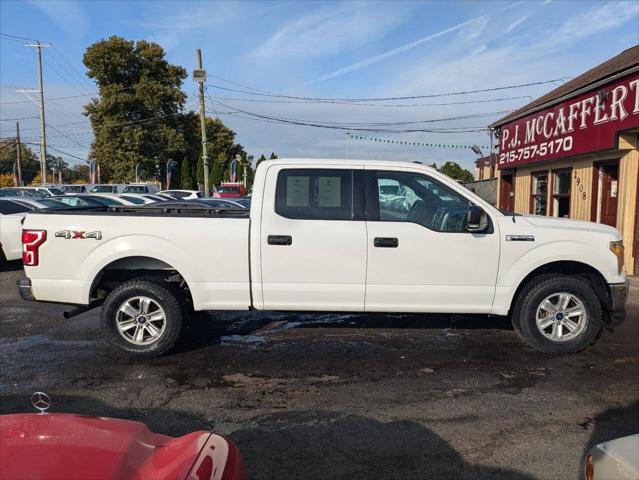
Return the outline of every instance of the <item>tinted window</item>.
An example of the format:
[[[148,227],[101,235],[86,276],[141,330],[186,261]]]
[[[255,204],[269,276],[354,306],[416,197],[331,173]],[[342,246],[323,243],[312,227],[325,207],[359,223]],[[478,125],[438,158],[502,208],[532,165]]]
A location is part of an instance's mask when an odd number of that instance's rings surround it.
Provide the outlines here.
[[[52,195],[62,195],[65,193],[61,190],[56,188],[49,188],[49,193],[50,191]]]
[[[240,191],[239,187],[218,187],[217,189],[218,193],[229,193],[238,194],[241,192]]]
[[[99,197],[95,196],[90,198],[82,197],[82,200],[87,200],[88,205],[89,203],[90,205],[91,201],[101,205],[121,205],[123,204],[117,201],[117,200],[105,197]]]
[[[148,188],[145,186],[133,186],[129,185],[129,186],[124,187],[123,192],[126,193],[148,193]]]
[[[275,209],[277,213],[287,218],[302,219],[333,220],[349,220],[353,219],[352,202],[352,174],[351,170],[327,169],[286,169],[279,172],[276,189],[276,202]]]
[[[85,186],[81,185],[70,185],[64,187],[64,192],[67,193],[79,193],[86,192],[86,190]]]
[[[14,202],[9,200],[2,200],[0,203],[0,214],[7,215],[7,214],[22,213],[30,211],[31,209],[23,205]]]
[[[190,195],[190,193],[189,192],[179,191],[170,191],[169,194],[174,197],[178,199],[184,198]]]
[[[117,187],[116,187],[109,185],[103,185],[101,186],[96,186],[91,189],[92,194],[93,193],[112,193],[117,192]]]
[[[450,188],[424,175],[411,173],[378,171],[369,173],[369,182],[373,181],[374,194],[373,205],[377,199],[379,205],[378,212],[373,211],[371,220],[411,222],[416,223],[433,230],[443,232],[465,232],[467,215],[470,204],[469,200]]]

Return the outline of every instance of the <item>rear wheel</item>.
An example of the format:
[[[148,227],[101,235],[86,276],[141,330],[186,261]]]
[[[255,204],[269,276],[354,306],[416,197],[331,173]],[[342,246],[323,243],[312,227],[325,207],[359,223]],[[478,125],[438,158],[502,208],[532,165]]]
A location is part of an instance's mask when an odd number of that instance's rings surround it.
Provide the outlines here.
[[[102,314],[102,327],[108,332],[114,346],[133,356],[141,358],[150,358],[162,355],[171,350],[179,340],[182,328],[184,313],[178,292],[165,283],[154,279],[140,278],[130,280],[120,285],[109,294],[104,303]]]
[[[583,278],[571,276],[550,274],[533,278],[521,291],[513,309],[513,326],[527,344],[544,353],[573,353],[582,350],[594,342],[602,326],[602,312],[600,300],[591,285]]]

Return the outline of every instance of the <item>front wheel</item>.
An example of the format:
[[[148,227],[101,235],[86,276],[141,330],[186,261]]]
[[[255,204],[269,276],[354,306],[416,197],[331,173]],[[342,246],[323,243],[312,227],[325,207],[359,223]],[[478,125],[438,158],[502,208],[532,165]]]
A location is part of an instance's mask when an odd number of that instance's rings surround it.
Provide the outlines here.
[[[602,310],[600,300],[590,284],[585,280],[579,277],[552,274],[533,278],[521,291],[513,309],[513,325],[525,342],[539,351],[545,353],[574,353],[582,350],[593,343],[602,328]]]
[[[184,312],[178,297],[179,293],[163,282],[154,279],[143,278],[130,280],[120,285],[109,294],[104,303],[102,314],[102,327],[110,335],[113,345],[135,357],[142,358],[150,358],[163,355],[173,348],[179,340],[182,328]]]

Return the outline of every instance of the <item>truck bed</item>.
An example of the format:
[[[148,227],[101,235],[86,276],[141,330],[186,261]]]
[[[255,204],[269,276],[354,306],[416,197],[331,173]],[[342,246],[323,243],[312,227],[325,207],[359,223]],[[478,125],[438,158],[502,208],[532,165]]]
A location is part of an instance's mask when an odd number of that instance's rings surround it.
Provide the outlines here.
[[[249,276],[249,210],[209,208],[201,206],[177,207],[150,206],[104,206],[43,210],[27,214],[24,224],[25,229],[46,230],[46,239],[39,249],[39,266],[24,266],[28,276],[32,281],[34,293],[39,300],[79,304],[89,304],[94,280],[108,270],[141,268],[151,260],[153,268],[178,272],[187,282],[196,310],[245,309],[250,307]]]

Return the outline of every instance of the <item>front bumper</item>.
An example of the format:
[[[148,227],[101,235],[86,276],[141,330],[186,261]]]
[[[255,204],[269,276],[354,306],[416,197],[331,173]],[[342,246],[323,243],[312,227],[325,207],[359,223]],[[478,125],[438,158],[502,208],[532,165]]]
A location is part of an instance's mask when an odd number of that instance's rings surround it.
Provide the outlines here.
[[[29,278],[17,279],[16,286],[20,295],[23,300],[31,301],[35,301],[35,297],[34,297],[31,286],[31,281]]]
[[[615,326],[621,324],[625,319],[625,307],[629,292],[629,281],[627,278],[624,283],[613,284],[609,284],[609,304],[607,309],[609,324],[611,326]]]

